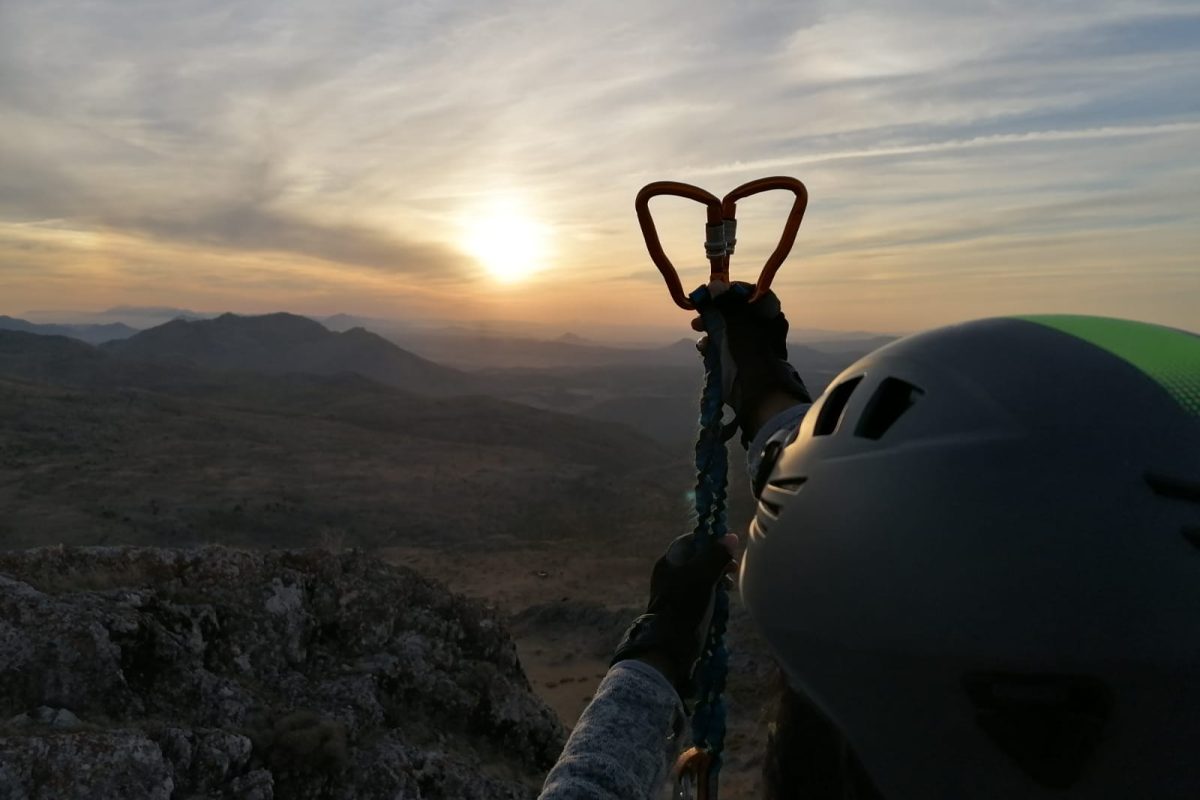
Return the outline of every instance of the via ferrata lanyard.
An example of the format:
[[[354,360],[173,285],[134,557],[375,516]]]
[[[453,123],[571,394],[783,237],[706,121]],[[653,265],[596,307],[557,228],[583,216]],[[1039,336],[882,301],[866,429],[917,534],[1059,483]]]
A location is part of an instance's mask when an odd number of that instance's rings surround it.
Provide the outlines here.
[[[700,412],[700,429],[695,450],[697,481],[694,494],[696,522],[691,539],[696,546],[718,541],[727,533],[726,497],[728,465],[726,441],[733,432],[723,424],[723,385],[720,356],[725,329],[723,316],[716,310],[707,284],[686,296],[676,270],[663,250],[649,208],[649,199],[663,195],[679,196],[705,204],[707,211],[705,251],[710,264],[710,282],[729,283],[729,262],[736,243],[736,205],[739,200],[768,190],[785,189],[796,194],[778,245],[765,264],[748,298],[751,303],[768,290],[773,278],[793,245],[807,204],[807,190],[801,182],[791,177],[769,177],[743,184],[721,199],[693,185],[667,181],[650,183],[636,197],[635,208],[649,254],[663,276],[673,300],[679,307],[700,313],[709,342],[703,352],[705,375]],[[693,746],[681,755],[675,766],[676,797],[716,800],[726,726],[723,694],[728,668],[728,653],[724,640],[728,614],[728,595],[723,583],[717,589],[713,615],[696,673],[699,694],[692,718]],[[729,291],[748,291],[744,285],[734,285]]]

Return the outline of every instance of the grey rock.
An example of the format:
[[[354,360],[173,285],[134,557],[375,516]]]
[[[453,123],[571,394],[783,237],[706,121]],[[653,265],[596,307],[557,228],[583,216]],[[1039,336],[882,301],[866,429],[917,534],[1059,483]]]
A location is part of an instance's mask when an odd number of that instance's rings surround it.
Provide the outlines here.
[[[223,796],[231,800],[274,800],[274,784],[273,777],[270,771],[265,769],[255,769],[230,781]]]
[[[18,714],[8,719],[4,726],[11,728],[45,727],[63,729],[74,728],[83,725],[78,717],[67,709],[58,709],[47,706],[40,706],[32,712]]]
[[[503,623],[480,604],[458,597],[412,571],[384,564],[363,554],[310,551],[250,552],[215,547],[190,550],[135,548],[49,548],[0,554],[0,721],[0,799],[38,799],[215,798],[335,800],[532,797],[562,745],[564,732],[551,711],[533,694]]]
[[[45,706],[40,706],[32,716],[34,721],[53,728],[72,728],[77,727],[81,724],[79,718],[67,709],[58,709]]]
[[[16,800],[67,800],[89,798],[137,798],[147,800],[171,800],[175,787],[169,768],[156,744],[136,731],[88,732],[0,737],[0,798]]]

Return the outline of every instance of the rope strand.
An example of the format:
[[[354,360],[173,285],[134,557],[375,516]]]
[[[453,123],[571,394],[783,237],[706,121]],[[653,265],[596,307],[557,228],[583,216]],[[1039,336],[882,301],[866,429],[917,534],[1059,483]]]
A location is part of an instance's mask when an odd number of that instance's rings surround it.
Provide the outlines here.
[[[721,353],[725,329],[724,319],[714,307],[707,287],[702,287],[688,296],[701,316],[709,340],[703,354],[705,378],[700,404],[699,433],[695,448],[695,464],[697,471],[695,502],[696,523],[692,534],[694,546],[699,547],[719,541],[728,531],[726,506],[728,467],[727,437],[723,421],[723,384],[721,368]],[[708,797],[715,800],[726,729],[726,709],[723,697],[728,669],[728,652],[724,639],[728,619],[729,599],[723,581],[717,588],[713,615],[702,655],[696,671],[699,695],[692,719],[693,745],[707,751],[711,757],[707,776],[702,777],[709,786]]]

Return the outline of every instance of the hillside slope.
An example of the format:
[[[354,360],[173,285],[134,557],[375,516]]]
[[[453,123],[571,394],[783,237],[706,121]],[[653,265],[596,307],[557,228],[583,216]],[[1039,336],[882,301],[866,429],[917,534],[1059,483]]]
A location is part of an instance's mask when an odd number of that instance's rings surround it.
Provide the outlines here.
[[[52,336],[65,336],[81,340],[91,344],[97,344],[112,340],[126,338],[136,333],[136,329],[122,323],[82,324],[43,324],[30,322],[26,320],[0,315],[0,330],[8,330]]]
[[[627,429],[484,397],[426,399],[354,376],[271,376],[186,370],[175,384],[150,367],[109,358],[77,342],[36,337],[54,357],[0,358],[0,507],[0,542],[11,548],[58,542],[172,544],[219,541],[270,546],[339,542],[364,545],[412,543],[431,537],[485,546],[487,542],[545,540],[567,534],[606,541],[620,534],[650,536],[657,526],[677,524],[682,510],[670,486],[676,455]],[[92,383],[60,385],[47,376],[87,377]],[[122,379],[110,384],[109,365]]]
[[[539,408],[551,409],[630,427],[655,440],[674,447],[693,440],[696,434],[699,395],[703,384],[703,365],[692,340],[683,340],[657,352],[664,362],[655,364],[631,362],[588,367],[545,369],[494,369],[479,374],[492,394]],[[815,398],[834,377],[864,353],[849,349],[832,354],[802,345],[789,345],[790,361],[800,372]]]
[[[187,365],[152,363],[113,357],[106,351],[70,337],[5,330],[0,330],[0,377],[81,388],[115,388],[126,387],[178,389],[216,383],[225,383],[226,379],[220,374],[206,374]]]
[[[470,375],[428,361],[360,328],[336,334],[310,318],[285,313],[258,316],[222,315],[214,319],[196,320],[179,319],[139,333],[127,339],[104,344],[104,351],[127,359],[221,370],[236,370],[275,374],[294,372],[326,375],[352,371],[377,381],[421,394],[437,396],[470,393],[477,388]]]

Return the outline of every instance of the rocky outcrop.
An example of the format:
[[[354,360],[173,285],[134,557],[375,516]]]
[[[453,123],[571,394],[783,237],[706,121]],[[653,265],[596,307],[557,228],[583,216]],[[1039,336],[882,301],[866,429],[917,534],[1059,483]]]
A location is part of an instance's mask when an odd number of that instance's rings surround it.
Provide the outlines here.
[[[361,555],[306,551],[249,552],[213,547],[194,550],[127,548],[49,548],[0,554],[0,800],[194,798],[371,800],[375,798],[530,798],[562,746],[563,730],[551,711],[532,693],[507,632],[491,612],[412,572]]]

